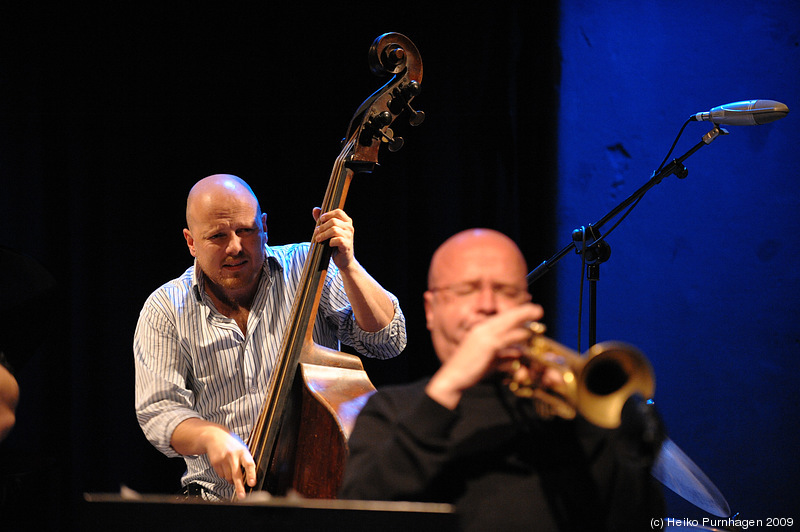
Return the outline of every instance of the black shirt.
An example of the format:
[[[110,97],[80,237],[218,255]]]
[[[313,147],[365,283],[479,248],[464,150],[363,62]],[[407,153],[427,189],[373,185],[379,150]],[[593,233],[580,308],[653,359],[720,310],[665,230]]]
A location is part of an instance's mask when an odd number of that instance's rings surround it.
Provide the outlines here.
[[[544,420],[536,416],[529,400],[517,398],[498,382],[484,382],[467,391],[453,412],[432,400],[424,391],[427,380],[412,384],[384,388],[370,398],[358,418],[349,442],[350,451],[340,497],[354,499],[423,501],[455,504],[462,530],[508,530],[545,531],[623,531],[650,530],[651,519],[664,517],[664,502],[659,483],[648,473],[654,456],[640,456],[639,447],[629,442],[620,429],[601,429],[580,418]]]

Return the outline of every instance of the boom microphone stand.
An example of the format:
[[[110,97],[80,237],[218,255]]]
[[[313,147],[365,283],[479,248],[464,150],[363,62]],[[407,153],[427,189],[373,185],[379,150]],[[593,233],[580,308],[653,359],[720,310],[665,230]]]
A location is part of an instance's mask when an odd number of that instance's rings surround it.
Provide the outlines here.
[[[701,141],[680,157],[672,161],[651,177],[649,181],[594,224],[576,229],[572,232],[572,241],[549,259],[543,262],[526,276],[529,286],[547,272],[573,248],[577,254],[582,255],[583,262],[587,267],[587,278],[590,284],[590,313],[589,336],[590,347],[596,343],[596,326],[597,316],[596,303],[600,264],[608,260],[611,252],[610,247],[600,232],[600,228],[626,208],[639,201],[647,191],[660,183],[665,177],[674,174],[681,180],[688,175],[688,171],[683,162],[702,147],[709,144],[720,135],[728,134],[728,131],[714,123],[714,128],[702,137]]]
[[[747,100],[715,107],[708,112],[698,113],[690,117],[684,126],[690,121],[711,121],[715,127],[702,137],[701,141],[680,158],[674,160],[665,167],[660,166],[648,182],[596,223],[573,231],[571,243],[527,275],[529,286],[550,269],[573,248],[581,256],[586,267],[591,291],[590,322],[590,345],[596,344],[596,284],[599,277],[599,265],[610,257],[610,247],[598,229],[626,208],[631,207],[606,234],[611,232],[625,217],[647,191],[673,173],[681,180],[689,174],[683,163],[687,158],[722,134],[728,134],[727,130],[720,128],[718,124],[743,125],[760,125],[785,117],[790,110],[785,104],[771,100]],[[731,516],[730,508],[724,497],[708,478],[669,438],[664,438],[651,471],[652,475],[670,489],[691,503],[719,517]],[[654,410],[637,408],[635,412],[643,414],[646,427],[654,426],[648,416]],[[642,442],[646,444],[653,439],[646,438],[649,430],[642,432]],[[652,404],[648,401],[637,405],[641,407]],[[580,348],[580,334],[578,344]]]

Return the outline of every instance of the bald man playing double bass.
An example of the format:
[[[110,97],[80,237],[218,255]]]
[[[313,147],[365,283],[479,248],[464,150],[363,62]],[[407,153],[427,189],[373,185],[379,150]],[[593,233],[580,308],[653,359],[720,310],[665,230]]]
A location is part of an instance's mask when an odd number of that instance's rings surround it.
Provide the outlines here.
[[[573,420],[543,417],[530,399],[516,397],[506,385],[510,377],[551,388],[563,383],[560,373],[552,368],[516,366],[531,335],[528,325],[544,316],[541,306],[532,303],[526,280],[526,262],[513,240],[491,229],[471,229],[447,239],[435,253],[430,264],[428,289],[424,294],[425,315],[434,351],[442,364],[432,377],[415,383],[382,388],[370,398],[358,416],[350,441],[341,498],[454,503],[462,530],[480,532],[491,530],[626,532],[650,530],[651,520],[664,517],[664,504],[660,487],[649,473],[656,449],[640,445],[636,435],[624,429],[602,429],[579,417]]]
[[[254,458],[245,444],[262,407],[310,243],[267,246],[267,218],[248,183],[233,175],[215,174],[195,183],[187,198],[184,237],[194,262],[182,275],[158,288],[145,302],[138,321],[134,339],[137,420],[149,441],[166,456],[184,458],[187,469],[181,480],[185,493],[214,500],[246,497],[245,484],[256,485]],[[382,288],[355,259],[353,221],[340,209],[325,213],[315,208],[312,214],[318,222],[312,237],[317,242],[327,241],[334,249],[321,296],[313,337],[317,344],[339,350],[339,342],[350,345],[365,356],[384,359],[398,355],[406,345],[405,321],[396,297]]]

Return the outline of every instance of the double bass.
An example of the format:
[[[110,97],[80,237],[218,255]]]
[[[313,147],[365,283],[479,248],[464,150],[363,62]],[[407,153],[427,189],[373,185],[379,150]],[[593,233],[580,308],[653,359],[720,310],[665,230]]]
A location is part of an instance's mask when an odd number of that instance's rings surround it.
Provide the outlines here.
[[[264,405],[247,443],[256,464],[257,483],[247,491],[262,490],[280,496],[295,492],[306,498],[335,498],[342,479],[348,439],[360,409],[375,390],[358,356],[323,347],[313,341],[312,332],[332,251],[329,244],[312,242],[310,246],[276,364],[271,376]],[[401,33],[386,33],[375,39],[367,53],[371,72],[380,76],[392,75],[391,79],[362,103],[354,114],[333,169],[321,207],[324,212],[343,207],[351,181],[357,175],[371,172],[377,163],[380,147],[385,144],[391,152],[402,148],[403,138],[395,136],[390,126],[401,113],[409,113],[411,126],[420,125],[425,114],[413,109],[409,103],[420,91],[422,63],[415,45]]]

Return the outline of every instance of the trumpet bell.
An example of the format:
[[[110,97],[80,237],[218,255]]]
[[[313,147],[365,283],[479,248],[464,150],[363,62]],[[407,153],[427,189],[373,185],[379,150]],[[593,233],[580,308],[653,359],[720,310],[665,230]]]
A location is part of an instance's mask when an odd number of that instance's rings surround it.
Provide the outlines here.
[[[620,426],[623,407],[628,399],[636,395],[645,400],[652,399],[655,389],[655,379],[651,365],[644,355],[634,346],[622,342],[612,341],[599,343],[593,346],[582,356],[545,336],[545,325],[532,322],[529,326],[532,335],[522,360],[526,365],[537,364],[557,370],[563,379],[561,383],[544,388],[528,380],[518,382],[512,377],[507,380],[512,393],[534,400],[537,412],[543,417],[559,416],[570,420],[579,413],[591,423],[604,428],[615,428]]]
[[[585,356],[587,360],[580,372],[577,389],[576,408],[584,418],[598,426],[606,428],[615,428],[620,425],[622,408],[627,400],[636,394],[645,399],[652,399],[655,391],[655,381],[651,365],[644,355],[635,347],[625,343],[612,341],[599,343],[591,347]]]

